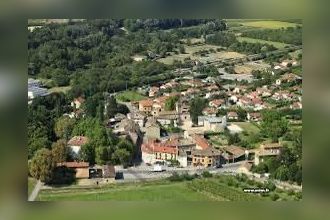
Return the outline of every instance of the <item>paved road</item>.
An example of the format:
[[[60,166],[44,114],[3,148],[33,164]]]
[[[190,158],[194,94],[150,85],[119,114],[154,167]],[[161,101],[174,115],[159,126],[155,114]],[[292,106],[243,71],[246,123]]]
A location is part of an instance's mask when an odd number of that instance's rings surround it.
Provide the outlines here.
[[[42,184],[40,180],[39,179],[33,190],[28,199],[28,201],[34,201],[37,197],[40,190],[42,186]]]
[[[204,171],[209,171],[210,173],[217,174],[229,174],[236,173],[237,169],[240,165],[242,163],[238,162],[240,163],[225,164],[222,168],[199,168],[193,167],[181,168],[167,167],[165,168],[166,170],[162,172],[153,172],[153,167],[151,166],[147,166],[143,165],[141,166],[124,169],[116,168],[116,171],[122,172],[124,177],[123,182],[138,181],[144,181],[158,179],[163,179],[171,176],[173,172],[175,172],[179,174],[182,174],[187,173],[191,175],[196,174],[200,174]]]

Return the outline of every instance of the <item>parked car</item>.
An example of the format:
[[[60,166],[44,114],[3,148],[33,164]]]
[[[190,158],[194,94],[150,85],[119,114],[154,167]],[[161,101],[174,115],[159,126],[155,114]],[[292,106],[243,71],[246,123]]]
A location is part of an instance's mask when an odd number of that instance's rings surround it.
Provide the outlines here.
[[[153,172],[161,172],[165,171],[164,167],[158,164],[155,164],[153,168]]]

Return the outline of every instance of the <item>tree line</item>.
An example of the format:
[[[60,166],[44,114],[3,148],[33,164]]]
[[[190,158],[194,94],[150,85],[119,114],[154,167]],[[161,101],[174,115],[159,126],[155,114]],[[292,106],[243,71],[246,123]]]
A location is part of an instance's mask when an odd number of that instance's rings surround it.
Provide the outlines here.
[[[252,30],[243,32],[242,35],[243,37],[247,37],[265,40],[270,41],[280,42],[290,44],[298,45],[302,45],[302,30],[301,26],[296,26],[298,27],[292,27],[277,29],[270,29]]]

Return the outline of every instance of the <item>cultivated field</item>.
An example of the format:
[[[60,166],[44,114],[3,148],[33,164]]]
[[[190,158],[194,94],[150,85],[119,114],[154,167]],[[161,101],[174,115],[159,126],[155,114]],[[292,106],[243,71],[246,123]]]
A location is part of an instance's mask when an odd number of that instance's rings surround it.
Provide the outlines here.
[[[287,22],[271,20],[267,20],[253,21],[247,21],[249,20],[240,22],[242,25],[251,27],[262,28],[273,29],[286,28],[291,27],[295,27],[301,24]]]
[[[246,41],[244,42],[253,43],[257,43],[273,45],[275,47],[279,49],[283,49],[286,46],[290,46],[290,44],[281,43],[281,42],[268,41],[260,39],[257,39],[245,37],[237,37],[237,40],[241,42]]]
[[[175,183],[170,183],[168,182],[162,183],[156,182],[158,183],[147,183],[116,185],[109,186],[100,188],[70,189],[60,189],[42,190],[39,194],[38,200],[50,201],[55,200],[59,200],[68,201],[72,200],[81,201],[94,201],[101,200],[124,201],[211,201],[216,200],[211,197],[188,188],[185,182]]]
[[[253,70],[263,70],[271,67],[267,64],[259,61],[260,62],[252,62],[246,63],[242,65],[238,65],[234,67],[234,71],[238,74],[251,74]]]
[[[199,45],[190,45],[192,46],[185,45],[185,53],[183,54],[175,54],[173,53],[169,56],[156,60],[158,61],[168,65],[172,64],[174,60],[184,61],[185,58],[189,58],[189,57],[193,60],[198,60],[202,62],[210,61],[211,62],[218,59],[235,58],[240,58],[246,56],[243,54],[241,54],[237,52],[215,51],[220,47],[218,46],[206,44],[203,44]],[[206,50],[214,50],[213,52],[209,52],[204,56],[199,55],[201,54],[193,54]]]

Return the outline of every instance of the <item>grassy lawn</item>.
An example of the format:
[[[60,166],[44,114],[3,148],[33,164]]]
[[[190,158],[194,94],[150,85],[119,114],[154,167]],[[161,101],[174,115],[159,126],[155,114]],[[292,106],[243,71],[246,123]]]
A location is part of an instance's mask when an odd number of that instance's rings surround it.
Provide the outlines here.
[[[228,141],[226,137],[224,136],[226,135],[221,134],[219,135],[210,136],[210,137],[209,141],[215,146],[213,147],[220,148],[222,147],[220,146],[228,145]]]
[[[120,92],[117,96],[116,98],[120,101],[126,102],[133,101],[139,101],[146,98],[146,97],[139,93],[134,91],[123,91],[125,92]]]
[[[28,195],[30,195],[34,188],[37,183],[37,180],[33,178],[30,178],[29,176],[28,181]]]
[[[67,93],[71,88],[71,86],[66,86],[62,87],[54,87],[49,89],[50,94],[51,93],[56,93],[54,92],[58,93],[62,93],[61,92],[63,93]]]
[[[249,122],[233,122],[233,124],[235,124],[242,128],[245,131],[250,134],[253,133],[257,133],[261,130],[254,124]]]
[[[249,43],[257,43],[273,45],[275,47],[279,49],[283,49],[285,46],[289,46],[289,44],[282,43],[280,42],[268,41],[260,39],[256,39],[247,37],[237,37],[237,40],[241,42],[245,41]]]
[[[206,193],[197,192],[191,189],[187,188],[186,182],[173,183],[167,182],[162,183],[156,182],[158,183],[135,183],[119,185],[115,185],[111,187],[107,187],[87,189],[70,189],[66,190],[60,189],[42,190],[38,196],[38,200],[50,201],[55,200],[62,200],[66,201],[73,200],[79,201],[80,200],[88,200],[92,201],[99,200],[126,201],[211,201],[216,200]]]
[[[259,21],[242,21],[241,24],[243,24],[245,26],[260,28],[274,29],[285,28],[291,27],[295,27],[301,24],[287,22],[272,20],[261,20]]]

